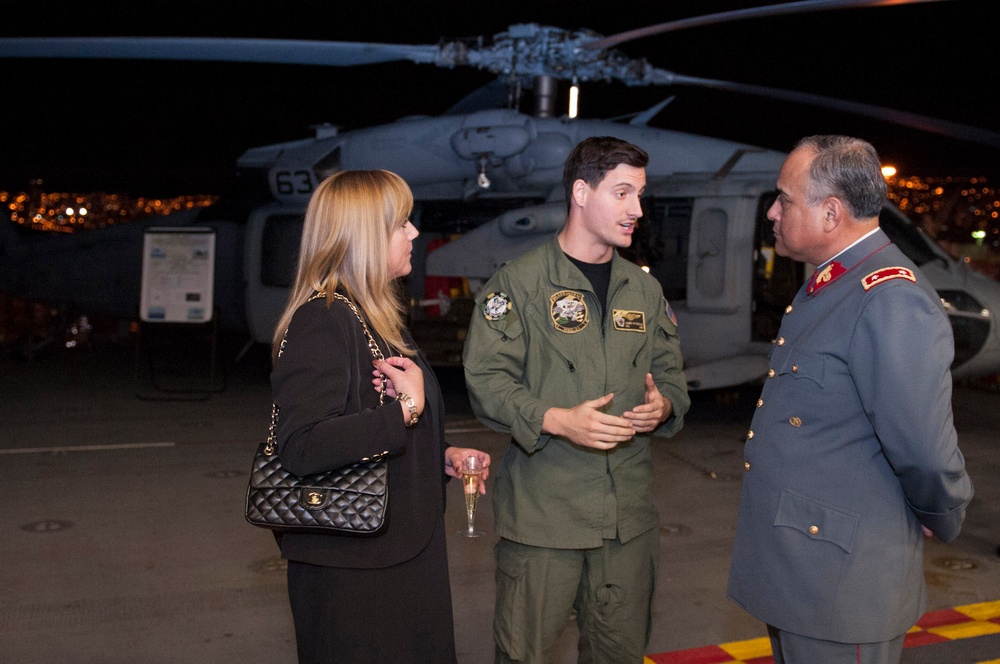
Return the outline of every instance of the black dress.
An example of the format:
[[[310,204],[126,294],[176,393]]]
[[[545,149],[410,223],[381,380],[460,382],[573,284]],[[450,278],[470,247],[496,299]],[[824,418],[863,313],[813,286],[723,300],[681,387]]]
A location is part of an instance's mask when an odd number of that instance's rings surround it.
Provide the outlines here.
[[[288,533],[278,538],[283,557],[289,560],[288,581],[300,663],[426,662],[432,664],[455,662],[454,635],[443,522],[445,473],[444,463],[443,403],[436,379],[422,355],[415,358],[424,375],[426,406],[417,426],[405,427],[399,405],[389,399],[382,407],[372,384],[372,357],[362,327],[347,305],[336,299],[328,310],[324,298],[308,302],[297,310],[289,327],[286,345],[271,376],[272,395],[279,412],[276,434],[283,467],[300,475],[337,468],[383,451],[390,451],[387,523],[378,535],[369,537]],[[378,343],[384,355],[389,355],[387,344]]]

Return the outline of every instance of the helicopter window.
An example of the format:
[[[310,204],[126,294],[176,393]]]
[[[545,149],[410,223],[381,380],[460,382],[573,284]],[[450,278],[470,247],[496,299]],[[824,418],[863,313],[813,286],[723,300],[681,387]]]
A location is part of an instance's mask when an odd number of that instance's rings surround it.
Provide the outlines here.
[[[725,249],[727,240],[728,216],[724,210],[719,208],[711,208],[700,212],[697,227],[697,243],[696,288],[700,294],[708,298],[716,299],[722,295],[725,287],[726,265],[726,256]]]
[[[647,197],[642,199],[643,218],[636,228],[631,246],[620,251],[622,256],[641,266],[648,266],[650,274],[661,283],[665,297],[672,302],[686,299],[687,277],[687,256],[693,200],[686,198],[659,198]]]
[[[261,255],[261,281],[264,286],[284,288],[290,288],[294,281],[304,220],[301,215],[284,214],[270,216],[265,224],[262,236]]]
[[[892,242],[897,245],[904,254],[920,267],[939,256],[933,249],[927,237],[912,223],[891,208],[883,207],[879,217],[879,225]]]

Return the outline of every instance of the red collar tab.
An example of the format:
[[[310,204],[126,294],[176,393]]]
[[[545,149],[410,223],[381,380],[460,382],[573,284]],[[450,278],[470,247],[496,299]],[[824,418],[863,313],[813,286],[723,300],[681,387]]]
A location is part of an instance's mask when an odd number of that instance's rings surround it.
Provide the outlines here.
[[[821,270],[816,271],[810,279],[807,285],[807,294],[812,295],[831,283],[848,271],[839,261],[833,261]]]
[[[894,279],[903,278],[916,283],[916,277],[912,271],[903,267],[887,267],[873,272],[863,278],[861,282],[866,292],[878,284]]]

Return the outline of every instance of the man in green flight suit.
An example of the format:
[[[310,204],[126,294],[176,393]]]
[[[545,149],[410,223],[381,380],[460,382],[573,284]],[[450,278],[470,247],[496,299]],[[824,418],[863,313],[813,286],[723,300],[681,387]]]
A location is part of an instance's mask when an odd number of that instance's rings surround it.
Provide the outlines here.
[[[568,204],[567,224],[552,241],[503,266],[485,286],[472,320],[464,352],[465,375],[474,412],[487,425],[514,437],[495,473],[493,500],[497,533],[497,594],[494,624],[497,662],[546,662],[574,608],[580,630],[581,662],[642,662],[651,631],[651,607],[659,555],[658,516],[652,497],[651,434],[670,436],[679,430],[689,405],[675,320],[657,280],[617,254],[616,248],[629,247],[640,216],[648,155],[639,147],[612,137],[592,137],[577,145],[567,159],[563,178]]]

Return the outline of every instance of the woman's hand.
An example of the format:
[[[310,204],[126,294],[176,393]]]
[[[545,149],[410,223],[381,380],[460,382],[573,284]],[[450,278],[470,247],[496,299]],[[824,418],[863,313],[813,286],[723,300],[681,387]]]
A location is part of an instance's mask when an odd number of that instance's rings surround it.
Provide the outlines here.
[[[484,469],[479,482],[479,493],[485,495],[486,491],[485,482],[489,475],[490,458],[490,454],[471,448],[462,448],[450,446],[445,449],[445,471],[447,475],[460,478],[461,474],[462,463],[465,458],[469,456],[475,456],[479,458]]]
[[[392,399],[396,398],[396,392],[391,380],[377,369],[373,369],[372,374],[373,376],[372,383],[376,391],[381,393],[383,377],[385,378],[385,382],[386,396]]]
[[[389,383],[392,387],[391,397],[395,398],[400,394],[405,394],[412,398],[418,416],[423,413],[425,406],[424,381],[422,371],[414,361],[408,358],[397,356],[392,356],[384,360],[372,362],[376,371],[386,375],[388,380],[387,387],[387,394],[389,394]],[[411,416],[409,409],[405,404],[401,404],[401,412],[405,423],[409,423]],[[375,389],[379,390],[379,381],[376,377],[373,381]]]

